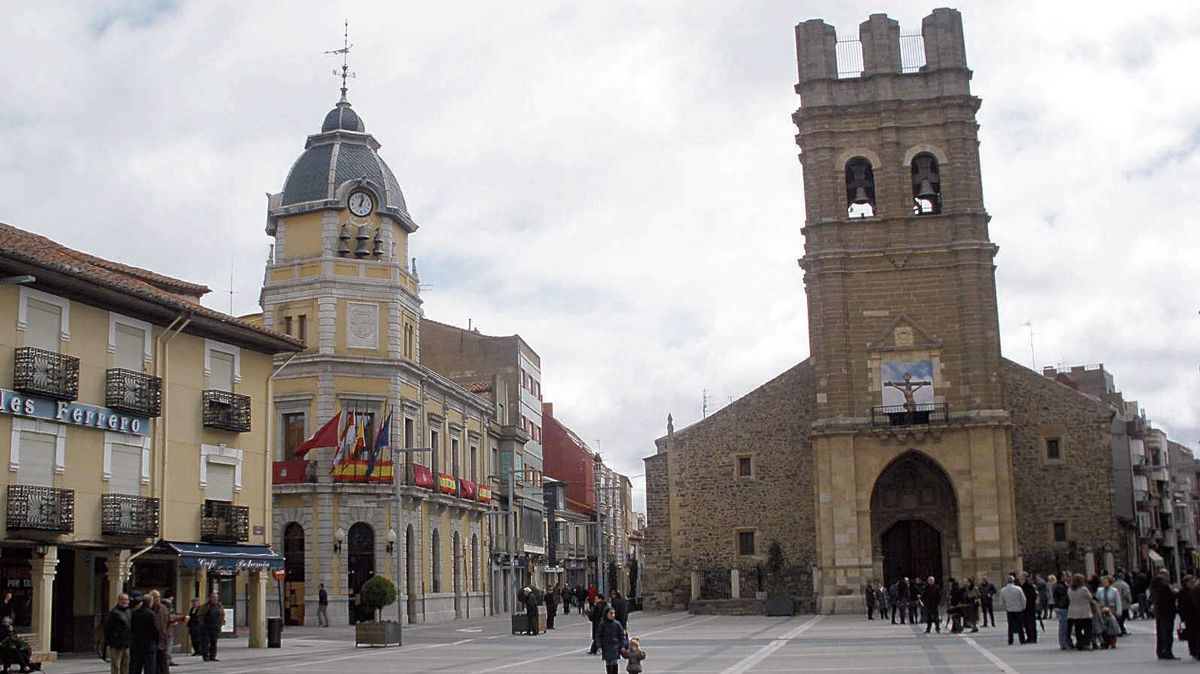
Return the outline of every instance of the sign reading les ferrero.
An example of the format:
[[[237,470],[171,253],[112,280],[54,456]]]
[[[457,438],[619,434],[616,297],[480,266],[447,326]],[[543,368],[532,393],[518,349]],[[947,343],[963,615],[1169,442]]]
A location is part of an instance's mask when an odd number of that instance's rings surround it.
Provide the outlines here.
[[[94,428],[102,430],[140,435],[147,435],[149,431],[149,418],[118,412],[108,408],[73,402],[58,401],[36,397],[5,389],[0,389],[0,413]]]

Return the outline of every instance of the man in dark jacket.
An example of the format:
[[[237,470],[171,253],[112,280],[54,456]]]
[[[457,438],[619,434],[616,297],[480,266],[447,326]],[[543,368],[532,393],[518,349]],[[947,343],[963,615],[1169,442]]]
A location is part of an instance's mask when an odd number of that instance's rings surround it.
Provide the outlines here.
[[[545,604],[547,611],[547,630],[555,629],[554,620],[557,613],[558,603],[561,597],[560,588],[556,586],[545,593]]]
[[[1073,648],[1069,619],[1069,587],[1066,581],[1068,576],[1067,572],[1063,572],[1063,579],[1053,582],[1051,588],[1051,597],[1053,606],[1055,610],[1055,616],[1058,622],[1058,638],[1060,649],[1069,650]],[[1055,577],[1051,576],[1052,582]]]
[[[524,604],[526,609],[527,619],[527,633],[534,636],[538,635],[540,630],[539,621],[539,610],[540,602],[536,593],[527,587],[524,590]]]
[[[130,613],[131,642],[130,649],[130,674],[157,674],[157,656],[159,644],[163,637],[156,612],[153,607],[153,600],[148,594],[141,598],[141,604]]]
[[[983,620],[983,626],[988,626],[989,617],[991,626],[995,628],[994,598],[998,591],[995,585],[991,583],[986,575],[982,575],[979,587],[981,612]]]
[[[104,638],[107,648],[107,653],[112,674],[128,674],[130,668],[131,622],[129,604],[130,600],[128,595],[122,593],[118,595],[116,606],[108,613],[103,624]]]
[[[1025,596],[1026,602],[1023,618],[1026,637],[1026,643],[1037,643],[1037,604],[1038,592],[1035,584],[1026,573],[1022,572],[1019,577],[1020,581],[1020,587]]]
[[[224,609],[220,602],[218,593],[214,592],[210,594],[209,601],[204,605],[203,612],[204,631],[207,639],[205,661],[218,661],[217,654],[218,641],[224,621]]]
[[[192,651],[192,656],[204,656],[206,653],[207,643],[207,639],[204,627],[204,617],[203,612],[204,608],[198,597],[192,597],[187,620],[187,628]]]
[[[589,618],[592,622],[592,645],[589,654],[596,654],[599,650],[600,644],[598,640],[599,628],[605,614],[609,607],[601,595],[597,595],[591,605]]]
[[[1154,610],[1156,625],[1156,656],[1162,660],[1173,660],[1178,659],[1173,653],[1174,629],[1176,613],[1176,594],[1170,583],[1170,573],[1164,569],[1159,571],[1149,587],[1150,602]]]
[[[941,588],[937,585],[934,577],[930,576],[927,579],[922,591],[921,600],[924,605],[926,629],[924,633],[929,633],[931,628],[935,628],[938,633],[940,633],[940,620],[939,609],[942,599],[942,593]]]
[[[614,610],[616,619],[627,632],[628,630],[629,603],[618,590],[612,590],[610,594],[611,598],[610,605]]]

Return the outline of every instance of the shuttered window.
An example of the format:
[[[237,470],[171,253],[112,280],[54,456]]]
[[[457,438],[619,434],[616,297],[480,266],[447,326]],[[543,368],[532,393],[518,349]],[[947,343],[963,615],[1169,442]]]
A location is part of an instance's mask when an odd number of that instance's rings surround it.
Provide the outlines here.
[[[26,309],[26,326],[25,345],[58,353],[60,334],[62,327],[62,307],[28,297]]]
[[[209,387],[213,389],[232,392],[234,388],[234,355],[214,350],[210,354],[210,366]]]
[[[234,465],[210,461],[207,465],[207,483],[205,497],[210,500],[234,502],[235,469]]]
[[[114,367],[139,372],[144,371],[145,337],[145,331],[137,327],[118,323],[115,327],[115,343],[116,351],[114,355]]]
[[[51,487],[53,483],[56,442],[56,436],[50,434],[27,431],[22,431],[19,435],[19,458],[18,479],[21,484]]]
[[[121,494],[138,495],[140,491],[140,485],[142,454],[142,447],[116,443],[111,446],[111,469],[110,492]]]

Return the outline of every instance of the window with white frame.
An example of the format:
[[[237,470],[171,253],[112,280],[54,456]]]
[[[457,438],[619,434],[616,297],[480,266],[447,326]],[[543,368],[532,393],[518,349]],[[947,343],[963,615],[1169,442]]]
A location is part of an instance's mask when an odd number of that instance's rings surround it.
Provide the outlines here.
[[[205,373],[208,379],[208,388],[212,389],[232,392],[236,383],[240,382],[240,348],[211,340],[206,340]]]
[[[243,451],[222,445],[201,445],[201,487],[203,488],[206,500],[233,502],[242,487],[242,473]]]
[[[144,371],[151,358],[152,329],[148,323],[110,312],[108,348],[113,355],[113,367],[139,372]]]
[[[148,484],[150,479],[150,442],[148,437],[111,432],[105,432],[103,478],[109,482],[109,493],[139,495],[141,485]]]
[[[17,474],[18,482],[38,486],[53,486],[53,475],[65,473],[65,465],[66,426],[41,420],[13,418],[11,433],[9,471]]]
[[[70,336],[69,327],[70,301],[63,298],[22,286],[19,296],[17,329],[25,333],[23,345],[49,351],[58,352],[62,341],[69,341]]]

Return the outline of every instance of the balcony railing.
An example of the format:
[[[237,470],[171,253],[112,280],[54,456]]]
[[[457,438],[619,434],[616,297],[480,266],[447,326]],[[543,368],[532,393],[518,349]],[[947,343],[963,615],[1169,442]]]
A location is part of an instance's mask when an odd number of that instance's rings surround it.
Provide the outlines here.
[[[900,426],[927,425],[933,423],[946,423],[948,419],[948,405],[944,403],[920,403],[911,405],[898,405],[876,406],[871,409],[872,425],[877,426]]]
[[[106,405],[111,408],[149,417],[158,417],[161,413],[162,380],[158,377],[130,370],[116,368],[107,370],[106,385]]]
[[[74,531],[74,491],[49,487],[26,485],[9,485],[7,493],[7,508],[6,527],[10,530],[33,530],[69,533]]]
[[[202,392],[203,399],[203,424],[207,427],[236,432],[249,432],[251,428],[251,397],[226,391],[216,390],[206,390]]]
[[[157,537],[159,533],[159,514],[160,510],[159,499],[123,494],[103,494],[101,503],[102,533],[106,535],[138,537]]]
[[[249,541],[249,507],[235,505],[227,502],[207,500],[203,504],[201,524],[201,541],[216,543],[234,543]]]
[[[13,385],[14,389],[28,394],[44,396],[58,400],[70,401],[78,398],[79,376],[79,359],[53,352],[31,347],[20,347],[15,350],[14,362],[15,368]]]
[[[273,484],[291,484],[311,482],[316,482],[315,463],[304,459],[295,460],[277,461],[273,462]]]

